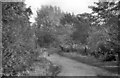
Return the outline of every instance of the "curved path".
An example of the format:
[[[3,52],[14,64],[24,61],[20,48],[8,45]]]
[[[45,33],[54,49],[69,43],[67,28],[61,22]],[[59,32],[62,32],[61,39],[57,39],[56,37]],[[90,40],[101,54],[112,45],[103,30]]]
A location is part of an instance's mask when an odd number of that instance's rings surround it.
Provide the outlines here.
[[[53,54],[47,57],[46,58],[56,64],[61,66],[62,70],[61,71],[58,75],[59,76],[99,76],[97,75],[104,76],[108,76],[113,75],[105,70],[101,69],[97,67],[92,66],[79,62],[76,61],[68,58],[66,57],[61,56],[57,54]]]

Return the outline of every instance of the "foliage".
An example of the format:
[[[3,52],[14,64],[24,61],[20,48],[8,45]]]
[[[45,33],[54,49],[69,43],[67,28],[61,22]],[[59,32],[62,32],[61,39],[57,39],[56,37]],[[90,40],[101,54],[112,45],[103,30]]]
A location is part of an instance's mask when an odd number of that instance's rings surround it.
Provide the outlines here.
[[[88,35],[89,31],[89,26],[90,28],[89,22],[86,21],[80,17],[76,17],[78,18],[78,22],[76,24],[75,22],[75,27],[76,31],[72,33],[74,34],[72,36],[73,40],[74,40],[79,42],[83,44],[86,44],[87,42]]]
[[[88,22],[83,19],[82,17],[78,17],[78,14],[77,16],[75,15],[71,15],[70,13],[68,14],[64,14],[64,16],[61,20],[61,24],[65,26],[65,25],[69,25],[70,29],[71,28],[70,32],[71,30],[70,36],[73,41],[79,43],[85,44],[86,42],[86,41],[88,34],[89,26]]]
[[[37,39],[38,37],[37,41],[40,47],[49,47],[55,40],[54,36],[49,32],[45,31],[39,31],[39,36],[37,33]]]
[[[33,34],[32,30],[30,26],[29,19],[29,15],[30,15],[28,11],[25,10],[28,8],[26,8],[24,3],[20,2],[6,2],[4,3],[3,1],[2,6],[3,6],[2,9],[3,15],[1,16],[3,16],[2,20],[3,24],[3,28],[2,31],[3,29],[2,35],[3,53],[2,59],[3,73],[6,75],[16,75],[21,72],[26,71],[26,68],[28,68],[33,64],[33,60],[36,59],[36,58],[38,55],[34,48]]]
[[[117,54],[116,53],[119,51],[119,47],[117,46],[120,46],[119,41],[119,37],[118,39],[119,33],[119,27],[117,21],[118,23],[118,17],[117,19],[118,13],[118,6],[117,4],[119,3],[111,2],[99,2],[94,4],[98,5],[97,6],[93,6],[89,7],[92,8],[93,12],[94,16],[93,14],[94,18],[92,18],[97,20],[90,25],[92,25],[91,28],[91,32],[89,34],[88,43],[89,47],[92,51],[93,52],[100,52],[102,54],[103,51],[103,55],[105,56],[106,59],[107,57],[108,56],[112,54],[113,56]],[[101,56],[100,54],[96,53],[94,54],[96,54],[100,56]],[[105,49],[104,49],[100,46],[102,45]],[[110,60],[112,60],[111,58]]]
[[[37,11],[36,26],[35,30],[36,32],[36,36],[38,39],[38,40],[40,47],[42,43],[44,45],[45,44],[47,48],[50,44],[52,44],[58,42],[57,37],[58,39],[58,34],[60,34],[61,33],[60,28],[61,28],[60,25],[61,27],[60,23],[60,19],[63,15],[63,14],[60,9],[61,8],[49,6],[42,6],[42,8],[41,9]]]
[[[60,9],[61,8],[49,6],[42,6],[42,8],[41,9],[37,11],[37,15],[36,22],[38,26],[38,28],[42,28],[42,27],[47,29],[47,28],[51,29],[49,28],[53,29],[52,28],[60,25],[59,24],[60,19],[63,15],[63,14]]]

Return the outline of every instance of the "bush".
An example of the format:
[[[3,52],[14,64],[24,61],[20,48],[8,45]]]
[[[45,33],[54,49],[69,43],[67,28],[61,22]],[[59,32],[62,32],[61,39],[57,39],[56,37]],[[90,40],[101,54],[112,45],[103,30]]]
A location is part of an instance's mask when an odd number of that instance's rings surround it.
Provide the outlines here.
[[[42,47],[49,47],[55,40],[55,39],[53,35],[51,35],[51,33],[43,31],[40,31],[38,35],[37,33],[36,35],[38,39],[37,40],[39,46]]]
[[[12,75],[16,75],[21,72],[26,71],[26,69],[30,67],[31,66],[38,55],[36,51],[33,50],[35,49],[33,49],[28,46],[27,46],[20,44],[15,44],[8,47],[9,48],[4,48],[3,51],[3,58],[2,56],[3,60],[2,65],[4,70],[3,71],[4,74]]]
[[[97,49],[98,50],[96,50],[92,52],[91,51],[91,55],[102,61],[116,61],[117,59],[116,58],[116,54],[114,50],[110,48],[106,45],[102,44],[100,44]]]

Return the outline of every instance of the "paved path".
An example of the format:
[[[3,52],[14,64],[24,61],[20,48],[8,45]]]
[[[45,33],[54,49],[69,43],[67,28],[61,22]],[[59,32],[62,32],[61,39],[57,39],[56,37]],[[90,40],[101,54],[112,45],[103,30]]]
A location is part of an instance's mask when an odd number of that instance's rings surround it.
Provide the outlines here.
[[[58,75],[59,76],[94,76],[101,75],[104,76],[102,75],[108,76],[113,74],[109,73],[106,71],[102,69],[92,66],[78,62],[74,60],[70,59],[66,57],[61,56],[57,54],[53,54],[53,55],[47,57],[47,59],[48,59],[54,63],[61,66],[62,70],[61,71]]]

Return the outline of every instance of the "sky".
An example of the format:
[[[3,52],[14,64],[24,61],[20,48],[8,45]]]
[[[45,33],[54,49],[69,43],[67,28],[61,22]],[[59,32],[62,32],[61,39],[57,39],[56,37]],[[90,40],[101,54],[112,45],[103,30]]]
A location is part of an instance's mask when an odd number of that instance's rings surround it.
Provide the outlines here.
[[[42,5],[50,5],[60,7],[63,12],[67,12],[76,14],[80,14],[85,12],[90,13],[91,11],[92,10],[88,8],[88,6],[93,5],[95,4],[93,3],[99,1],[97,0],[27,0],[24,2],[28,5],[26,6],[31,6],[32,12],[33,10],[33,15],[31,19],[31,22],[34,22],[34,18],[36,15],[36,11],[39,7],[40,10],[41,6]]]

